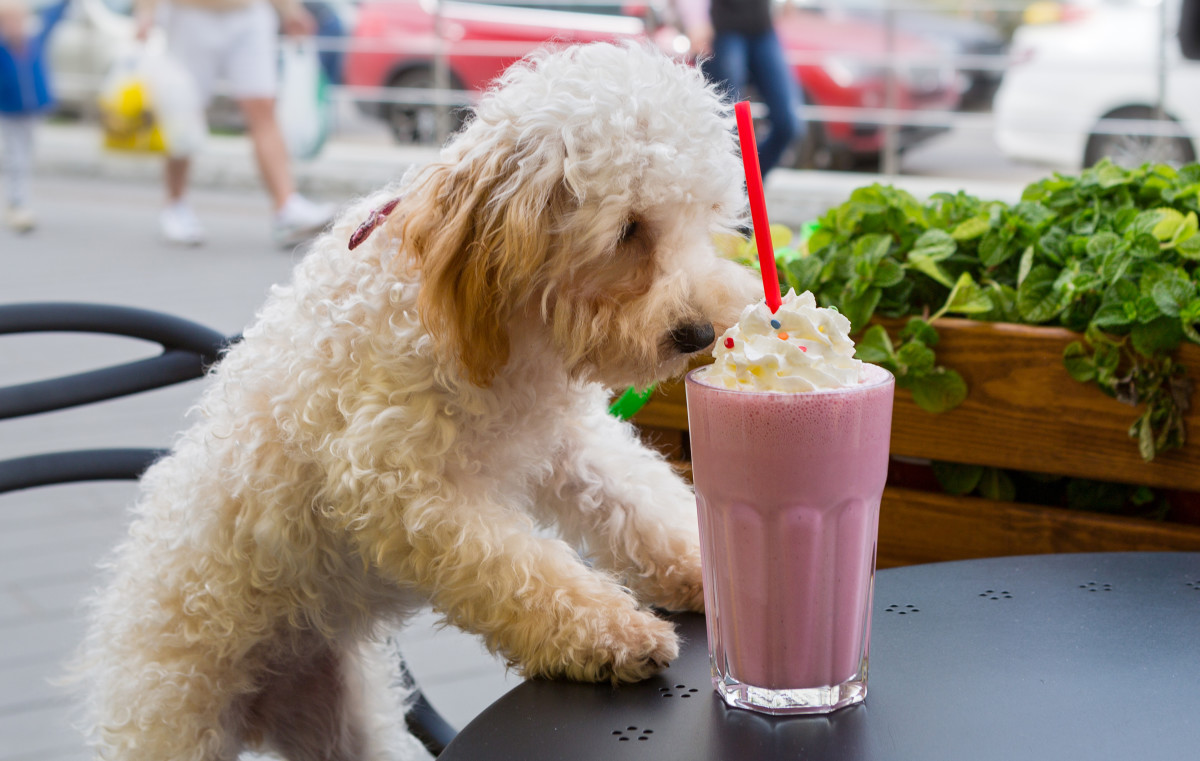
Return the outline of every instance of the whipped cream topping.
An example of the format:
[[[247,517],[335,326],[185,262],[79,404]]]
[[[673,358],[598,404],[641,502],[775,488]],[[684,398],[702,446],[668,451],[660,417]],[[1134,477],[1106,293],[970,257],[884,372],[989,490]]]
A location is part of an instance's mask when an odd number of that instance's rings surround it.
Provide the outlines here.
[[[790,289],[774,315],[764,302],[749,306],[741,314],[738,323],[728,329],[716,342],[713,365],[700,377],[708,384],[732,389],[754,391],[798,392],[847,387],[858,384],[863,363],[854,357],[854,342],[848,337],[852,325],[846,317],[834,309],[817,307],[814,295],[807,291],[799,295]]]

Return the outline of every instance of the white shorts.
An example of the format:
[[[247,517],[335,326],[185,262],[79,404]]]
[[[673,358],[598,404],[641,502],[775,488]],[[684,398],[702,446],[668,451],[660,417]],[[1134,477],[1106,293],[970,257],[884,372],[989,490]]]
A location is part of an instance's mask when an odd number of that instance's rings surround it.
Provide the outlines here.
[[[273,7],[265,0],[256,0],[247,7],[229,11],[213,11],[182,4],[164,3],[162,21],[165,28],[167,49],[193,76],[202,102],[207,103],[215,93],[226,94],[236,99],[275,97],[277,85],[279,17]]]

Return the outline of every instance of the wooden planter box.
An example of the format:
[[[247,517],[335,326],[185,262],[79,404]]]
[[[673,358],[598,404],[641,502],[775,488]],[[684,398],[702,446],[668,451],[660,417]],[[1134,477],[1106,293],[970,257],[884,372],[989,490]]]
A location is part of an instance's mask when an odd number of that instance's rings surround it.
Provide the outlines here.
[[[1200,491],[1200,404],[1186,415],[1191,440],[1184,448],[1157,456],[1151,464],[1143,461],[1127,431],[1138,413],[1092,386],[1072,380],[1062,364],[1062,349],[1080,336],[1064,329],[948,319],[937,322],[942,340],[936,348],[939,363],[960,373],[969,386],[967,401],[951,412],[932,414],[918,408],[907,391],[897,389],[891,443],[894,456],[956,462],[1143,485],[1163,489]],[[1200,550],[1200,527],[925,492],[888,486],[881,511],[879,566],[1003,555],[1066,552],[1141,550]],[[666,383],[633,420],[651,441],[687,467],[687,420],[682,380]],[[1200,382],[1200,347],[1188,343],[1177,358],[1189,368],[1189,376]]]

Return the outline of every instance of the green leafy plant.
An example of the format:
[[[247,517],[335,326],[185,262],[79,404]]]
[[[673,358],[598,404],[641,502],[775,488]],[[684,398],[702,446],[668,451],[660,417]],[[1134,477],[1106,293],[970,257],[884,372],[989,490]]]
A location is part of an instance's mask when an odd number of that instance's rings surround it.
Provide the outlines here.
[[[922,408],[935,411],[954,408],[968,393],[958,373],[936,364],[937,319],[946,314],[974,319],[1063,326],[1084,335],[1064,352],[1064,363],[1071,375],[1142,409],[1129,430],[1145,459],[1184,442],[1183,418],[1192,385],[1171,356],[1184,340],[1200,343],[1200,286],[1196,280],[1200,257],[1200,163],[1176,169],[1161,164],[1127,170],[1104,161],[1075,177],[1056,174],[1026,187],[1016,204],[982,200],[965,193],[939,193],[922,203],[904,190],[878,184],[856,189],[847,201],[823,215],[804,252],[778,261],[781,286],[813,291],[820,303],[838,307],[856,327],[868,326],[872,317],[910,318],[895,345],[880,325],[871,326],[859,339],[860,357],[889,367]]]

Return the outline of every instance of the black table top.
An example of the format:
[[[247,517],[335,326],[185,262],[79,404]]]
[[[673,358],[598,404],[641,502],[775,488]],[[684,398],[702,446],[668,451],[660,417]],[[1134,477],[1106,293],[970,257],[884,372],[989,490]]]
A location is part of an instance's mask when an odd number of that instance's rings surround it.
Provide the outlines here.
[[[1200,749],[1200,553],[1113,553],[996,558],[890,569],[877,573],[867,702],[823,717],[771,717],[728,707],[712,691],[703,617],[689,613],[674,617],[686,642],[679,659],[661,674],[639,684],[613,686],[530,680],[513,689],[466,726],[441,756],[442,761],[618,760],[628,758],[742,761],[759,759],[966,761],[1197,759]]]

